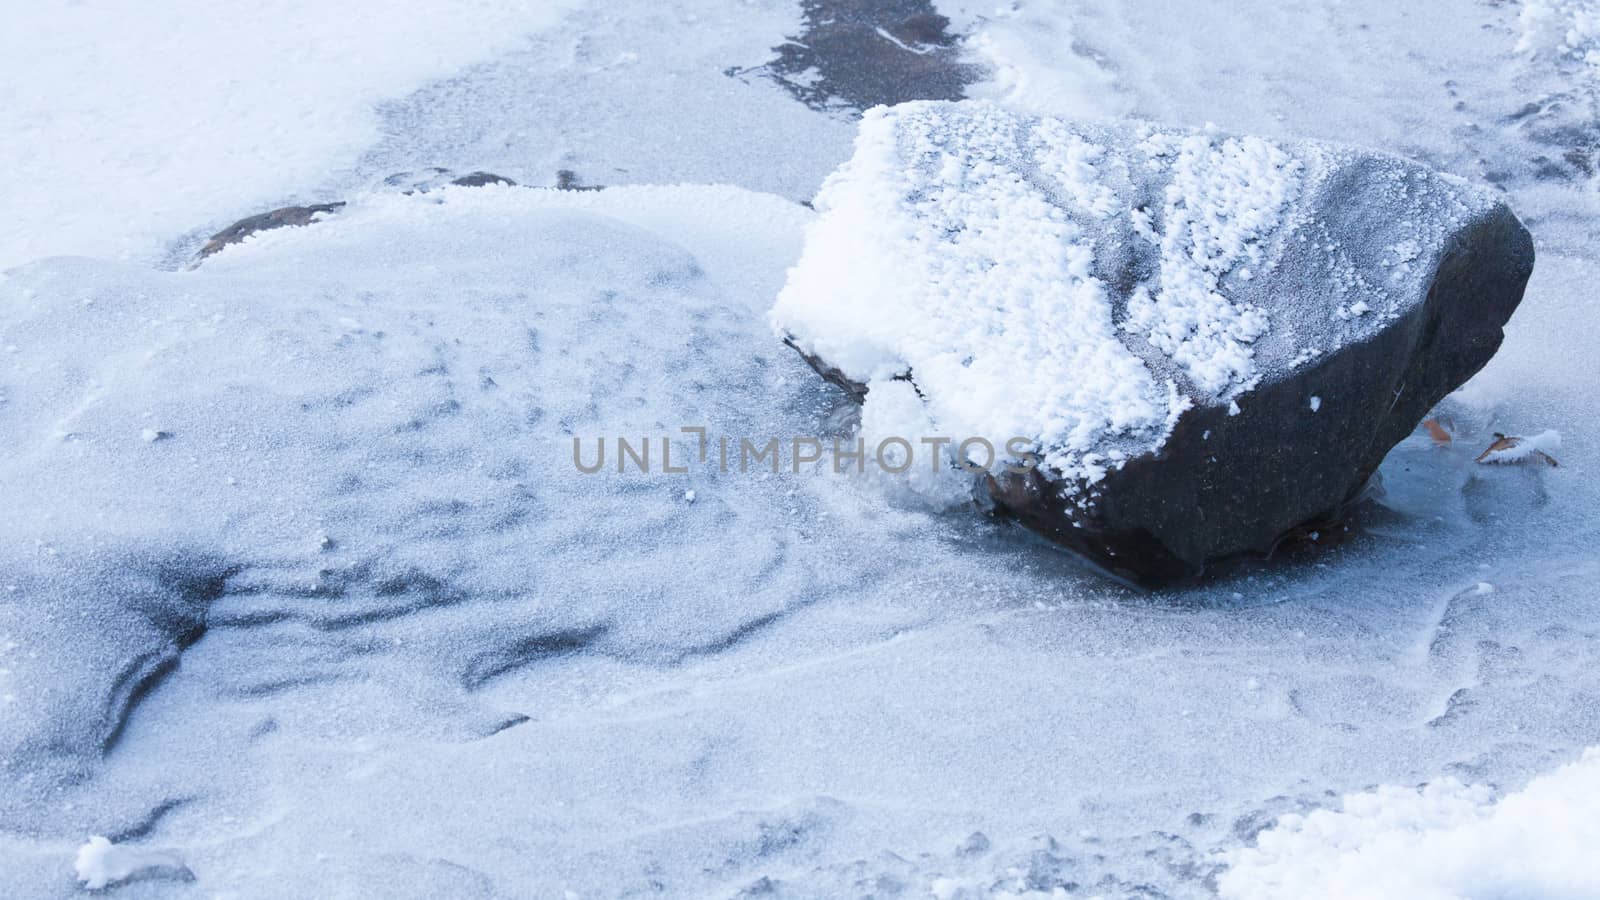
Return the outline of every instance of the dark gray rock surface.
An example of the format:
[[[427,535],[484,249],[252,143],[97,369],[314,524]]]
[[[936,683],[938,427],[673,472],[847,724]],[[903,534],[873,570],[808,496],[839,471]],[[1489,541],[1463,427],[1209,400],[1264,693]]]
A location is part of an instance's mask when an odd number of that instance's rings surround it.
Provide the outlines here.
[[[778,56],[760,67],[728,69],[728,75],[765,74],[798,100],[817,110],[861,110],[877,105],[924,99],[949,100],[962,98],[966,86],[979,78],[984,69],[964,60],[949,21],[925,0],[804,0],[802,32],[772,49]]]

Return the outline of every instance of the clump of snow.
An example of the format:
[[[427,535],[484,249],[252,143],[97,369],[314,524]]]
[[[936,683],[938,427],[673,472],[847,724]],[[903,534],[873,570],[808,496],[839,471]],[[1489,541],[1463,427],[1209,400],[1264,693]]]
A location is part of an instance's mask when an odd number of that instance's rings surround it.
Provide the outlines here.
[[[1294,897],[1306,900],[1408,897],[1414,900],[1450,900],[1475,897],[1584,898],[1600,896],[1600,866],[1593,865],[1593,849],[1600,844],[1600,748],[1591,748],[1579,759],[1496,801],[1490,789],[1444,778],[1418,789],[1390,786],[1344,797],[1342,811],[1320,810],[1307,815],[1289,814],[1258,836],[1257,846],[1231,853],[1232,868],[1218,881],[1222,896],[1239,900]]]
[[[1397,265],[1403,265],[1418,259],[1422,252],[1422,248],[1415,239],[1406,239],[1389,246],[1388,251],[1393,255],[1392,264]]]
[[[1358,301],[1348,305],[1342,305],[1337,308],[1334,313],[1335,317],[1342,320],[1346,320],[1364,315],[1371,311],[1371,307],[1364,301]]]
[[[1108,218],[1118,210],[1119,199],[1115,190],[1101,174],[1100,166],[1120,164],[1104,148],[1073,132],[1061,120],[1045,118],[1038,121],[1032,133],[1036,159],[1040,172],[1051,179],[1061,200],[1097,218]]]
[[[78,879],[88,890],[99,890],[142,874],[161,872],[180,875],[188,872],[181,859],[171,853],[114,843],[105,837],[94,835],[77,850],[74,867]]]

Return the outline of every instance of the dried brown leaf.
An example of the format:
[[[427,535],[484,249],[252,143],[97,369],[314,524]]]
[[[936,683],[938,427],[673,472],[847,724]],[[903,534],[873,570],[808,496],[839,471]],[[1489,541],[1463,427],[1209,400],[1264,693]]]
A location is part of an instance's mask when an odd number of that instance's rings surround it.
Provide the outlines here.
[[[1524,438],[1495,433],[1495,439],[1475,460],[1480,463],[1502,465],[1509,464],[1536,463],[1556,467],[1560,465],[1556,460],[1542,450],[1535,449],[1524,454],[1510,455],[1510,451],[1514,451],[1523,445]]]
[[[1451,433],[1436,418],[1429,418],[1422,423],[1431,438],[1436,444],[1444,446],[1449,445],[1453,439]]]

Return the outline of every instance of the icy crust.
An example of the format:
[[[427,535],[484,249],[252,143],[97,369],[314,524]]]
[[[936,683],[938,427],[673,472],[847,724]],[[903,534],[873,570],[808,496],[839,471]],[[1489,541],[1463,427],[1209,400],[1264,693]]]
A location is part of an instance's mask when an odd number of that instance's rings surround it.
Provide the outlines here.
[[[909,375],[924,398],[938,433],[986,437],[996,444],[1022,436],[1065,483],[1091,483],[1130,457],[1160,449],[1177,418],[1190,406],[1246,403],[1252,387],[1368,336],[1410,304],[1422,301],[1436,259],[1451,234],[1496,205],[1485,192],[1399,159],[1311,143],[1117,125],[1092,125],[1021,115],[982,101],[908,104],[872,110],[864,117],[853,158],[824,183],[802,257],[773,308],[773,322],[800,350],[863,384]]]

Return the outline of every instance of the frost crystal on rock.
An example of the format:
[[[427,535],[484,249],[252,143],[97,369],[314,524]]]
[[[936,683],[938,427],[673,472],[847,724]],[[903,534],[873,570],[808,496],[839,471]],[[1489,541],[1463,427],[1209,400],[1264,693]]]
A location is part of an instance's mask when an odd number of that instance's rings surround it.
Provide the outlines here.
[[[1134,290],[1122,328],[1146,337],[1152,344],[1181,365],[1195,385],[1204,392],[1217,395],[1251,384],[1254,369],[1249,345],[1268,331],[1269,323],[1260,306],[1233,303],[1223,292],[1220,279],[1237,268],[1239,277],[1248,281],[1263,259],[1263,242],[1277,228],[1284,208],[1297,195],[1303,165],[1272,144],[1254,137],[1217,140],[1203,133],[1177,138],[1164,134],[1152,138],[1145,146],[1153,161],[1171,159],[1172,179],[1164,191],[1158,288],[1154,294],[1144,285]]]

